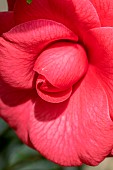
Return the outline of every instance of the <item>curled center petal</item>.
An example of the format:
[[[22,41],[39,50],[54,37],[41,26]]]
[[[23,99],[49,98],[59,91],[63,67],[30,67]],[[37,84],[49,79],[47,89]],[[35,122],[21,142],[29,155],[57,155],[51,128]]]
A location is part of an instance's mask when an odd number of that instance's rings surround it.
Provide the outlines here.
[[[80,80],[86,72],[88,67],[88,62],[86,53],[83,47],[80,45],[74,42],[64,41],[66,42],[57,42],[52,45],[51,45],[40,54],[35,63],[34,69],[38,74],[37,86],[36,86],[38,94],[42,97],[40,93],[39,94],[40,89],[42,93],[46,93],[45,97],[45,101],[46,99],[48,102],[47,96],[50,96],[50,94],[55,97],[57,95],[62,93],[63,91],[63,95],[64,95],[66,91],[66,97],[63,101],[67,99],[70,95],[72,90],[72,86]],[[57,102],[61,102],[62,100],[57,96],[56,98]],[[53,102],[51,97],[51,101],[50,99],[49,102]],[[40,79],[40,75],[44,77]],[[67,96],[67,89],[69,93]],[[40,87],[38,84],[40,84],[41,83]]]

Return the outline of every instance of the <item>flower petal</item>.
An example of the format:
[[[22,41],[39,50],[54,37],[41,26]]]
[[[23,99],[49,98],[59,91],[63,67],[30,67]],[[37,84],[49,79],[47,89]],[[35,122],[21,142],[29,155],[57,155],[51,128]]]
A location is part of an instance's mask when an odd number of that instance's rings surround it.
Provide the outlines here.
[[[81,79],[81,77],[85,74],[88,67],[88,62],[86,54],[84,49],[79,44],[71,42],[67,42],[63,41],[65,42],[58,42],[50,46],[50,48],[45,49],[39,56],[36,61],[35,63],[34,70],[38,72],[38,74],[40,74],[44,76],[52,85],[56,87],[64,90],[70,87],[74,84]]]
[[[46,80],[41,77],[43,76],[39,76],[38,80],[37,78],[37,84],[36,82],[37,87],[36,87],[38,95],[44,100],[48,102],[55,103],[59,103],[64,101],[68,99],[70,96],[72,92],[72,87],[69,88],[65,90],[60,91],[58,88],[56,88],[46,81],[44,81]],[[53,90],[53,92],[50,91]]]
[[[0,73],[3,79],[12,86],[14,87],[27,88],[32,88],[33,86],[35,75],[34,77],[35,72],[33,70],[34,64],[37,58],[41,51],[43,51],[46,46],[53,42],[60,40],[65,40],[65,39],[77,41],[78,37],[72,32],[67,28],[61,24],[48,20],[34,20],[36,21],[31,21],[17,26],[8,32],[2,35],[4,36],[0,38]]]
[[[52,45],[46,49],[40,54],[35,63],[34,69],[39,75],[37,79],[37,91],[40,97],[48,102],[57,103],[64,101],[69,98],[72,91],[72,86],[82,78],[86,73],[88,66],[88,60],[85,51],[82,46],[78,44],[71,41],[67,42],[63,41],[65,42],[57,42]],[[40,76],[41,74],[41,78],[39,78]],[[52,94],[51,92],[52,89]]]
[[[29,90],[24,90],[13,88],[8,85],[1,80],[3,79],[0,79],[0,117],[4,119],[15,131],[20,139],[25,143],[30,146],[32,146],[29,141],[28,134],[28,125],[30,112],[33,106],[33,100],[35,97],[35,93]]]
[[[5,32],[9,31],[14,25],[14,19],[13,12],[0,12],[0,35]]]
[[[86,30],[96,27],[100,27],[100,23],[99,18],[95,9],[91,2],[88,0],[79,1],[77,0],[67,0],[63,1],[59,0],[43,0],[39,1],[39,0],[32,1],[32,2],[30,5],[26,3],[26,1],[21,0],[17,0],[17,2],[15,6],[15,18],[16,24],[18,24],[27,21],[37,19],[48,19],[56,21],[61,23],[65,25],[76,33],[85,33],[85,29]]]
[[[42,100],[38,99],[34,110],[31,113],[29,126],[29,130],[30,140],[33,144],[36,149],[49,159],[59,164],[67,166],[71,166],[71,165],[75,166],[80,165],[84,163],[91,165],[96,165],[104,159],[109,153],[112,148],[113,142],[113,124],[110,118],[109,114],[109,110],[107,98],[106,94],[102,86],[90,67],[85,77],[81,83],[77,86],[75,86],[74,92],[72,96],[71,96],[69,100],[62,103],[56,104],[49,103]]]
[[[8,6],[8,10],[11,11],[15,8],[14,7],[16,0],[7,0]]]
[[[113,1],[111,0],[90,0],[94,6],[95,7],[100,19],[102,27],[103,26],[112,26],[113,28]]]
[[[101,80],[101,84],[102,83],[104,87],[108,97],[109,103],[110,114],[113,121],[113,28],[111,27],[103,27],[101,28],[96,28],[89,31],[84,39],[85,43],[88,48],[89,58],[91,64],[95,66],[95,71],[97,75]]]

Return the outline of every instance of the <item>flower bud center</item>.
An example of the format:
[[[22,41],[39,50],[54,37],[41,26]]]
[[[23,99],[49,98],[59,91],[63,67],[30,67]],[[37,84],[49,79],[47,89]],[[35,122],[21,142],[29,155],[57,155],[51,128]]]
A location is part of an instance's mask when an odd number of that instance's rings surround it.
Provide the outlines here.
[[[85,74],[87,70],[88,66],[88,61],[86,53],[83,47],[80,45],[76,43],[72,42],[58,42],[52,45],[48,48],[43,51],[37,59],[35,64],[34,69],[39,75],[43,76],[42,81],[37,81],[37,83],[41,82],[40,90],[46,93],[52,93],[56,94],[57,92],[59,93],[63,91],[67,91],[67,89],[71,89],[72,91],[72,86],[80,80]],[[37,86],[38,88],[40,87],[38,86]]]

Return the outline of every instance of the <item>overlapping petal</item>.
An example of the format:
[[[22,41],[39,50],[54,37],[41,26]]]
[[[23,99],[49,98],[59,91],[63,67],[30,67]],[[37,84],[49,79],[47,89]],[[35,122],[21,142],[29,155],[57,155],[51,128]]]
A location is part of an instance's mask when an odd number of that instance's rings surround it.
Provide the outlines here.
[[[62,90],[51,85],[45,78],[45,77],[39,75],[36,82],[36,89],[39,96],[44,100],[48,102],[55,103],[59,103],[64,101],[68,99],[71,95],[72,91],[72,87],[71,87],[67,89]]]
[[[14,16],[13,12],[0,12],[0,35],[5,32],[9,31],[14,25]]]
[[[15,11],[15,20],[16,24],[35,19],[48,19],[56,21],[61,23],[65,25],[76,33],[79,33],[80,35],[85,33],[85,29],[86,30],[100,26],[100,23],[98,15],[94,7],[90,1],[91,0],[85,0],[81,1],[75,0],[65,0],[65,2],[60,0],[43,0],[39,1],[39,0],[32,1],[32,2],[30,5],[26,3],[26,1],[21,0],[17,0],[14,11]]]
[[[65,42],[57,42],[49,47],[43,51],[37,59],[34,66],[34,69],[38,74],[43,76],[45,78],[38,78],[37,81],[37,91],[40,96],[47,101],[54,103],[55,102],[56,103],[61,102],[67,99],[70,95],[72,90],[72,86],[82,78],[86,73],[88,66],[88,61],[87,56],[83,47],[82,46],[74,42],[70,42],[72,41],[67,42],[63,41]]]
[[[40,55],[37,59],[34,66],[34,70],[38,72],[38,73],[42,75],[54,86],[61,89],[66,89],[72,86],[73,85],[85,74],[88,67],[88,61],[86,53],[83,47],[80,45],[74,42],[67,42],[63,41],[65,42],[57,42],[54,44],[50,46],[50,48],[45,49]]]
[[[59,164],[67,166],[74,165],[80,165],[83,163],[94,165],[98,164],[100,162],[109,154],[113,144],[113,124],[109,115],[109,109],[107,97],[105,92],[103,88],[95,74],[90,65],[90,67],[85,77],[81,83],[75,86],[73,93],[69,100],[62,103],[56,104],[49,103],[44,101],[39,98],[36,102],[35,108],[31,113],[29,127],[30,139],[36,149],[49,159]]]
[[[84,40],[85,40],[85,43],[88,49],[90,63],[95,66],[95,74],[97,74],[101,81],[101,82],[103,85],[108,96],[109,104],[110,113],[112,120],[113,118],[113,98],[112,100],[113,92],[113,28],[111,27],[100,27],[102,28],[97,28],[90,30],[87,34],[87,35]]]
[[[21,140],[28,145],[32,146],[29,141],[28,132],[28,125],[30,112],[32,109],[35,97],[35,93],[34,92],[29,90],[25,90],[13,88],[3,81],[0,76],[0,117],[4,119],[15,131]]]
[[[47,20],[34,20],[36,21],[31,21],[27,23],[22,24],[15,27],[0,38],[0,67],[0,73],[3,79],[13,87],[22,88],[29,88],[33,87],[34,77],[35,79],[35,73],[33,70],[34,64],[38,56],[45,47],[51,43],[55,41],[69,39],[67,40],[72,40],[76,42],[78,39],[78,37],[66,27],[59,23]]]
[[[113,86],[113,2],[110,0],[85,0],[81,1],[75,0],[65,0],[65,2],[60,0],[36,0],[29,4],[24,0],[8,0],[9,10],[14,10],[14,12],[8,12],[0,13],[0,34],[3,34],[0,38],[0,115],[16,132],[20,139],[28,145],[35,148],[49,159],[59,164],[67,166],[76,165],[80,165],[84,163],[91,165],[96,165],[100,162],[107,156],[113,154]],[[73,49],[75,43],[79,50],[75,52]],[[19,25],[12,29],[13,25]],[[87,59],[89,62],[89,69],[88,64]],[[86,54],[84,50],[86,48]],[[85,75],[87,69],[87,74]]]
[[[111,0],[90,0],[94,6],[97,12],[100,19],[101,25],[104,26],[109,26],[113,27],[113,1]]]

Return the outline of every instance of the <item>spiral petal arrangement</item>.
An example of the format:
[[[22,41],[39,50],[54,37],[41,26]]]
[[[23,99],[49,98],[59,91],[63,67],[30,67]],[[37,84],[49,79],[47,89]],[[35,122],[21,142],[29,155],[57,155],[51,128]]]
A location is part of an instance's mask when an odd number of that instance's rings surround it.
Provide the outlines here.
[[[29,4],[24,0],[9,1],[8,2],[10,12],[0,14],[0,18],[2,18],[2,26],[0,29],[1,38],[0,36],[0,116],[13,128],[20,139],[29,146],[37,150],[48,159],[63,166],[78,166],[84,163],[90,165],[96,165],[109,155],[113,155],[113,21],[113,0],[85,0],[81,1],[77,0],[34,0]],[[9,24],[7,24],[5,20],[7,16]]]

